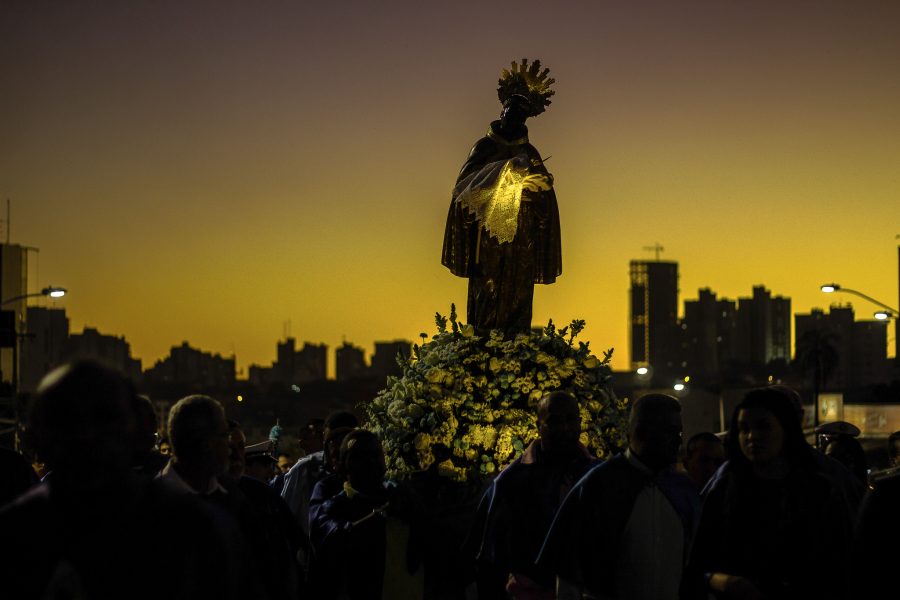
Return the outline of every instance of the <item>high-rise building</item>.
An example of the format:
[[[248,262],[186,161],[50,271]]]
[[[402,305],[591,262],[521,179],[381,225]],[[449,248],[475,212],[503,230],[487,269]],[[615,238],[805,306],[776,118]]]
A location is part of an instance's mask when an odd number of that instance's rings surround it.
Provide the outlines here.
[[[407,358],[411,355],[412,346],[412,342],[407,340],[396,340],[388,342],[388,341],[375,342],[375,350],[371,363],[370,372],[374,377],[385,378],[390,375],[399,375],[403,372],[397,361],[398,355]]]
[[[664,261],[630,261],[630,335],[632,368],[650,366],[656,375],[676,375],[682,369],[681,350],[681,336],[677,321],[678,299],[678,262]]]
[[[296,349],[296,339],[292,337],[288,337],[282,342],[277,342],[276,362],[272,365],[272,376],[275,381],[286,384],[297,383],[294,381]]]
[[[296,350],[296,339],[288,336],[285,340],[277,343],[277,359],[270,368],[251,364],[249,377],[250,381],[258,385],[269,385],[273,383],[277,383],[289,386],[327,379],[327,346],[323,344],[312,344],[306,341],[300,350]]]
[[[3,312],[12,311],[12,315],[4,321],[5,325],[12,326],[12,331],[6,332],[9,339],[9,347],[0,347],[0,381],[12,382],[14,370],[13,365],[14,352],[12,347],[17,333],[23,333],[25,328],[26,312],[26,302],[24,297],[27,293],[28,288],[27,281],[27,256],[28,248],[17,244],[0,243],[0,302],[4,303],[2,307]],[[21,298],[14,302],[7,302],[15,298]]]
[[[339,381],[346,381],[355,378],[367,375],[367,368],[364,350],[345,341],[341,347],[337,348],[335,353],[336,363],[336,379]]]
[[[698,290],[698,300],[685,300],[684,305],[684,316],[681,322],[683,339],[683,356],[686,362],[685,374],[701,381],[707,381],[717,378],[724,368],[728,367],[735,357],[737,310],[735,301],[724,298],[718,298],[708,287]]]
[[[868,320],[856,321],[851,305],[832,305],[828,313],[816,308],[808,314],[795,314],[795,326],[797,343],[796,354],[801,361],[819,360],[827,376],[824,381],[826,388],[842,390],[887,382],[890,378],[889,363],[887,357],[887,323],[883,321]]]
[[[321,381],[326,379],[327,371],[327,345],[323,344],[313,344],[305,342],[302,348],[295,355],[295,365],[294,375],[295,383],[305,383],[315,381]]]
[[[744,364],[766,365],[773,361],[779,360],[789,363],[791,355],[791,299],[779,296],[772,297],[771,292],[761,285],[753,287],[752,296],[738,299],[736,320],[735,359]]]
[[[83,359],[93,359],[118,370],[135,381],[139,381],[141,377],[141,360],[132,358],[130,345],[123,336],[104,335],[94,328],[85,327],[81,334],[70,334],[65,344],[62,356],[64,360]]]
[[[181,346],[172,347],[169,356],[159,361],[144,373],[145,381],[150,384],[170,384],[188,386],[201,390],[216,390],[229,389],[235,385],[236,376],[235,357],[223,357],[218,354],[211,354],[189,346],[188,342],[183,342]]]
[[[33,393],[45,374],[62,363],[69,335],[69,320],[63,308],[27,307],[27,329],[20,343],[20,390]]]

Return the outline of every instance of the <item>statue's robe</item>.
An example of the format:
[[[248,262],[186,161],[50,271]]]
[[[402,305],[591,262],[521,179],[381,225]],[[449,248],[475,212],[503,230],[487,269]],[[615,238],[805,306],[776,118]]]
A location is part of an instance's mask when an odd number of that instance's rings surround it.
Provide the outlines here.
[[[515,236],[511,241],[502,241],[492,234],[465,203],[460,201],[460,195],[473,180],[486,177],[486,170],[499,162],[527,157],[530,173],[549,175],[537,150],[528,142],[527,129],[522,137],[509,141],[498,133],[500,121],[494,121],[485,137],[475,144],[458,177],[447,219],[442,254],[442,263],[455,275],[469,279],[467,310],[467,321],[481,333],[496,328],[510,334],[530,331],[534,284],[551,284],[561,273],[561,249],[558,207],[553,188],[540,192],[523,191],[519,206]]]

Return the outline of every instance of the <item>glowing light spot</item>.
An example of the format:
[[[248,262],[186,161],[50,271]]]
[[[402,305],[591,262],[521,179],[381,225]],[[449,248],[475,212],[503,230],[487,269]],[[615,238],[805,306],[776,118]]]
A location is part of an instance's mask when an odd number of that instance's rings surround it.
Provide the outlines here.
[[[241,402],[243,401],[243,397],[242,395],[238,395],[236,398],[237,402]]]
[[[676,383],[673,387],[675,391],[682,391],[685,389],[685,385],[682,383]]]

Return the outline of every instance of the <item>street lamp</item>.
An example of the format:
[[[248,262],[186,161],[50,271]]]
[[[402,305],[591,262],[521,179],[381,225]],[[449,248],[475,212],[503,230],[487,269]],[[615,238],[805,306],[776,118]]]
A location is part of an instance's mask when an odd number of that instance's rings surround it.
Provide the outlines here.
[[[32,297],[37,297],[48,296],[52,298],[61,298],[67,294],[67,290],[64,288],[56,286],[48,286],[39,291],[41,292],[28,293],[13,297],[2,301],[1,305],[12,303]]]
[[[19,425],[19,420],[17,399],[19,384],[19,345],[20,339],[28,335],[17,330],[16,319],[16,310],[2,310],[2,314],[10,319],[3,319],[4,324],[2,333],[4,337],[13,338],[9,340],[4,340],[3,347],[11,347],[12,351],[11,397],[13,404],[13,412],[14,418],[10,420],[3,420],[3,425],[13,425],[11,432],[17,432]],[[0,307],[34,297],[43,297],[60,298],[66,295],[67,289],[50,285],[37,292],[23,294],[9,298],[0,302]],[[17,433],[14,438],[14,446],[18,449],[19,442]],[[8,430],[1,433],[8,433]]]
[[[862,298],[878,306],[882,309],[874,313],[874,319],[881,321],[888,321],[893,318],[896,322],[900,311],[885,304],[859,291],[844,287],[839,284],[833,282],[820,286],[821,291],[825,293],[831,293],[839,291],[852,294]],[[895,330],[896,346],[895,359],[900,365],[900,336],[897,336]],[[896,330],[900,328],[895,325]]]
[[[820,286],[820,290],[825,293],[843,292],[855,295],[864,299],[886,310],[888,312],[880,311],[875,314],[875,319],[884,320],[892,316],[896,316],[900,311],[889,306],[859,291],[844,287],[836,283],[830,283]],[[879,317],[879,314],[884,315]]]

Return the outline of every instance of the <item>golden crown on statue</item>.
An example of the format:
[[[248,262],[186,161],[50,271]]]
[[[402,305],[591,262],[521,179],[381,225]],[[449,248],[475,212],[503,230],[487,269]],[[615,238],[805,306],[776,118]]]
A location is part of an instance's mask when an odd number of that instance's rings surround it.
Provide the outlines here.
[[[556,80],[548,77],[550,68],[541,69],[541,60],[536,60],[529,66],[527,58],[523,58],[520,64],[514,61],[511,64],[511,69],[503,69],[499,82],[498,95],[501,102],[505,104],[507,100],[516,95],[525,97],[531,106],[530,115],[536,116],[543,112],[551,103],[550,97],[556,93],[549,88]]]

